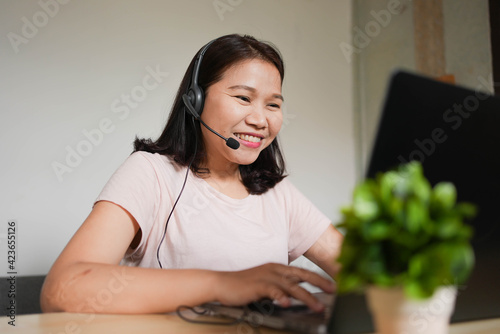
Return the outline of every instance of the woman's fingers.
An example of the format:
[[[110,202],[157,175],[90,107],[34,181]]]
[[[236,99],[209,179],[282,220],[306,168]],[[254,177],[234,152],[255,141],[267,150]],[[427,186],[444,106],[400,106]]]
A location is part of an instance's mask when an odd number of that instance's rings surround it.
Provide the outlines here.
[[[267,287],[271,290],[269,297],[278,302],[281,306],[286,307],[290,306],[291,302],[289,297],[292,297],[305,303],[310,309],[317,311],[321,311],[324,309],[324,305],[305,289],[299,285],[300,283],[307,282],[322,289],[323,291],[331,293],[334,291],[334,284],[329,280],[316,273],[297,267],[273,264],[268,264],[269,269],[273,272],[275,276],[273,280],[275,284],[271,284]],[[278,281],[274,281],[277,277]]]
[[[311,284],[321,289],[326,292],[333,293],[335,287],[333,282],[323,277],[317,273],[304,269],[296,267],[291,266],[287,266],[284,268],[283,279],[287,282],[293,286],[295,286],[299,283],[306,282]]]
[[[332,282],[318,274],[307,270],[295,267],[286,267],[288,268],[283,268],[284,272],[282,275],[282,279],[283,283],[282,288],[283,295],[278,299],[276,299],[279,304],[285,307],[290,306],[290,301],[289,296],[294,298],[303,302],[311,309],[319,312],[324,310],[325,305],[324,305],[308,291],[299,285],[301,283],[306,282],[314,285],[322,289],[323,291],[331,293],[334,291],[334,286]]]
[[[298,284],[306,282],[323,289],[321,290],[331,293],[335,290],[333,282],[316,273],[301,268],[279,264],[266,264],[261,266],[238,272],[229,272],[221,273],[223,280],[220,285],[219,301],[225,304],[236,305],[243,305],[262,298],[271,298],[285,308],[291,305],[290,296],[303,302],[311,309],[317,311],[323,311],[324,305],[305,289]]]

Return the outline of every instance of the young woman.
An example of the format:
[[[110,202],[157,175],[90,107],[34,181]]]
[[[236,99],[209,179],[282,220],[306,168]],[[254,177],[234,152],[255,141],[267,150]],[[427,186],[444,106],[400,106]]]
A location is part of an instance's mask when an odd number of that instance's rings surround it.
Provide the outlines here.
[[[285,166],[276,137],[282,124],[282,85],[284,69],[281,57],[274,47],[249,36],[227,35],[213,41],[200,50],[191,63],[181,84],[165,129],[156,141],[135,139],[135,151],[113,175],[99,196],[90,214],[51,268],[42,291],[41,304],[44,311],[123,313],[156,313],[173,311],[180,305],[196,306],[206,302],[217,301],[229,305],[244,305],[262,298],[270,298],[285,306],[289,305],[291,296],[300,300],[319,312],[325,307],[298,283],[308,282],[328,292],[334,292],[334,283],[315,273],[287,265],[303,254],[332,276],[336,273],[335,261],[343,237],[331,224],[284,176]],[[220,136],[210,131],[208,127],[216,131]]]

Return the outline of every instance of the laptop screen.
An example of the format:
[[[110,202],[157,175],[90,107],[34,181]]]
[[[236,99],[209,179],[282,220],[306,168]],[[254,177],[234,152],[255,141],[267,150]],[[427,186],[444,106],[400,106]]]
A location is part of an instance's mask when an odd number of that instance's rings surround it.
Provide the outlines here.
[[[440,181],[449,181],[454,183],[457,189],[458,201],[468,201],[476,204],[479,210],[477,217],[471,222],[475,232],[472,242],[476,258],[475,268],[469,280],[458,288],[457,300],[452,322],[466,321],[500,316],[500,98],[487,95],[482,92],[471,90],[432,80],[405,72],[398,72],[392,77],[366,175],[370,177],[410,160],[418,160],[423,164],[424,172],[433,185]]]

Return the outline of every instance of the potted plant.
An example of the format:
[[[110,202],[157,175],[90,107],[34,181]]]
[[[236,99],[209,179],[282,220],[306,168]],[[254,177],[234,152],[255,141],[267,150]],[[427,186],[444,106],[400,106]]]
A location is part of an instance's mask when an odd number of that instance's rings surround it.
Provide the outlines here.
[[[342,209],[343,220],[338,227],[346,232],[339,258],[341,269],[337,278],[338,293],[366,290],[368,305],[379,333],[447,333],[450,319],[455,303],[456,285],[465,283],[474,265],[474,254],[470,242],[473,229],[463,221],[476,215],[475,205],[468,203],[457,203],[455,186],[448,182],[441,182],[432,187],[424,175],[422,165],[414,161],[387,172],[381,173],[374,179],[366,179],[355,188],[351,205]]]

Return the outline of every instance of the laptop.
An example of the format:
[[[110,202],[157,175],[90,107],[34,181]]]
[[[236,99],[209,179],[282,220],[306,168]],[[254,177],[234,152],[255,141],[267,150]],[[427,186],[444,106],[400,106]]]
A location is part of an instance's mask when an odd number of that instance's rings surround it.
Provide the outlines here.
[[[388,85],[386,98],[380,119],[366,174],[367,177],[374,177],[377,173],[386,171],[410,160],[417,160],[422,163],[425,175],[433,185],[441,181],[453,182],[457,188],[458,200],[476,203],[480,212],[471,223],[475,232],[472,242],[476,258],[475,267],[468,281],[462,286],[458,286],[458,293],[452,323],[500,317],[500,208],[500,174],[500,98],[480,92],[441,82],[408,72],[398,71],[392,75]],[[363,294],[342,294],[326,300],[329,306],[327,314],[314,314],[303,306],[297,305],[287,311],[269,302],[267,307],[258,304],[244,308],[231,308],[214,304],[205,305],[212,314],[241,319],[252,312],[261,311],[260,321],[262,325],[280,329],[306,333],[352,334],[373,332],[375,329]]]

